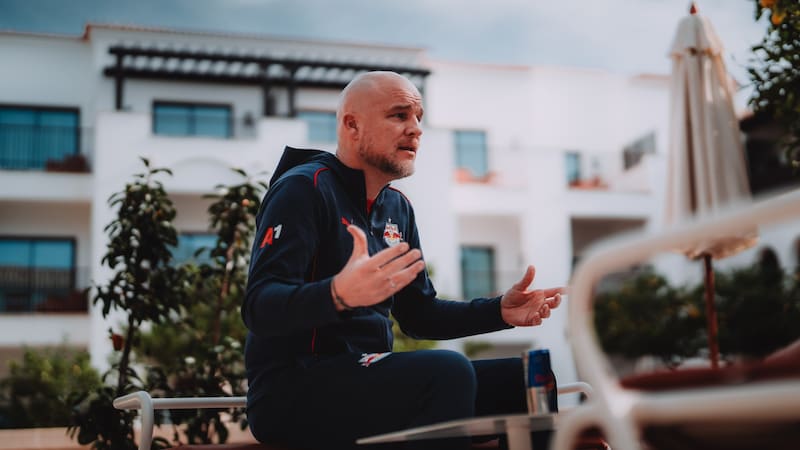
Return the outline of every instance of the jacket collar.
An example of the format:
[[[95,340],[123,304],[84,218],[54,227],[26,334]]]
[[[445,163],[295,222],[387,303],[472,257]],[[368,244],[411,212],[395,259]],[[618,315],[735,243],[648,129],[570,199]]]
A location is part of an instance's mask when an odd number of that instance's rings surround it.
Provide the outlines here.
[[[366,211],[366,193],[365,180],[363,171],[346,166],[333,154],[326,151],[314,149],[300,149],[286,146],[279,162],[271,179],[270,184],[274,182],[287,171],[293,167],[309,162],[318,162],[331,170],[345,188],[349,197],[360,207],[362,211]],[[377,205],[387,187],[384,187],[375,199]]]

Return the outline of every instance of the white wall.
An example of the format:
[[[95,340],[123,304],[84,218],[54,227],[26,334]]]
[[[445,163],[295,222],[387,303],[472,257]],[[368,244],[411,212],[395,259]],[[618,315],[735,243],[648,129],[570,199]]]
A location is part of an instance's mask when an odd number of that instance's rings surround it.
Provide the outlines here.
[[[73,346],[87,347],[90,341],[98,339],[98,335],[92,335],[88,316],[84,314],[0,314],[0,346],[54,346],[62,344]]]
[[[92,175],[87,173],[58,173],[38,171],[22,171],[0,170],[0,198],[23,202],[83,202],[88,204],[91,198]]]
[[[0,72],[0,103],[13,104],[77,107],[81,109],[81,121],[84,126],[91,125],[93,120],[90,106],[92,102],[95,85],[92,79],[86,76],[91,64],[91,55],[85,42],[78,38],[64,37],[16,35],[0,33],[0,60],[4,61],[3,68]]]
[[[460,271],[458,265],[458,239],[457,218],[449,199],[452,186],[450,174],[454,165],[452,152],[441,150],[452,147],[452,137],[450,133],[428,128],[424,128],[415,166],[417,171],[411,177],[392,183],[409,198],[414,209],[425,260],[434,267],[434,283],[437,291],[443,295],[452,295],[460,292]]]

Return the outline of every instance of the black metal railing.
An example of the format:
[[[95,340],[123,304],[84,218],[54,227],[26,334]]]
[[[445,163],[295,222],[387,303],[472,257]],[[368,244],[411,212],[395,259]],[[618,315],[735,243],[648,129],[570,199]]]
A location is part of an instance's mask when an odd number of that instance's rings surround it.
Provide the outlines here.
[[[59,312],[88,312],[87,282],[85,280],[87,269],[65,268],[44,268],[17,266],[0,266],[0,313]]]
[[[73,126],[29,125],[0,123],[0,169],[23,170],[44,170],[85,172],[90,171],[86,156],[88,152],[87,142],[89,142],[87,129]]]

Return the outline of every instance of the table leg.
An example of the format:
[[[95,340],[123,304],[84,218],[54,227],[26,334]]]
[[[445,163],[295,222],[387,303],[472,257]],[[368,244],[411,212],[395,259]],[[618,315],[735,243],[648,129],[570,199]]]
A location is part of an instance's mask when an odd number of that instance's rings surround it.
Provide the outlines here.
[[[508,446],[509,450],[532,450],[530,430],[528,426],[524,426],[513,424],[506,424],[506,430],[508,441]]]

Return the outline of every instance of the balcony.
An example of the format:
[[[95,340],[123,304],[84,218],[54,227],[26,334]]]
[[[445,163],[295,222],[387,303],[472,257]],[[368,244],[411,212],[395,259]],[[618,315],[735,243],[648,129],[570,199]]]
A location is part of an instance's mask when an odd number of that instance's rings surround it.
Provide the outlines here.
[[[12,266],[0,266],[0,314],[7,313],[84,313],[88,311],[88,290],[84,287],[89,284],[85,280],[88,270],[71,268],[47,268]]]
[[[71,126],[16,124],[6,124],[0,123],[0,169],[22,171],[26,170],[63,172],[86,173],[90,171],[89,162],[86,155],[90,154],[88,143],[92,140],[87,138],[91,129]]]
[[[566,152],[565,157],[566,181],[569,190],[585,190],[647,193],[652,190],[651,181],[648,173],[653,155],[641,155],[634,161],[621,153],[611,152]]]

